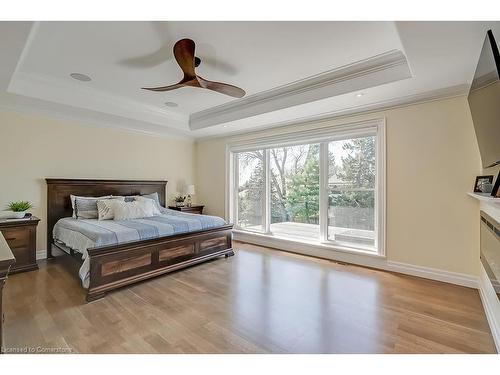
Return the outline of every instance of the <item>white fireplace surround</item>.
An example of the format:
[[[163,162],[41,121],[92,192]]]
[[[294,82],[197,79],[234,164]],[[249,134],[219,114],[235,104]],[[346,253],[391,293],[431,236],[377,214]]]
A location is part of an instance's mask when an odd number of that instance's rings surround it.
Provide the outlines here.
[[[479,262],[480,264],[478,283],[478,287],[480,294],[481,300],[483,304],[490,328],[496,345],[497,350],[500,354],[500,301],[497,296],[481,262]],[[500,198],[493,198],[485,195],[474,193],[469,193],[469,195],[479,201],[479,209],[487,214],[500,223]]]

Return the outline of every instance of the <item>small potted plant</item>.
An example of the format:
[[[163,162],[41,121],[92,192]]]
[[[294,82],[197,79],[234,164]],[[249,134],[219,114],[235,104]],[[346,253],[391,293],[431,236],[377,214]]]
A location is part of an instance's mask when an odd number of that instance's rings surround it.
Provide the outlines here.
[[[183,207],[184,205],[185,197],[179,194],[177,194],[174,199],[174,200],[176,207]]]
[[[7,207],[9,209],[8,210],[4,212],[4,216],[7,216],[7,218],[15,218],[19,219],[25,217],[26,211],[33,207],[33,205],[28,201],[14,201],[9,203]]]

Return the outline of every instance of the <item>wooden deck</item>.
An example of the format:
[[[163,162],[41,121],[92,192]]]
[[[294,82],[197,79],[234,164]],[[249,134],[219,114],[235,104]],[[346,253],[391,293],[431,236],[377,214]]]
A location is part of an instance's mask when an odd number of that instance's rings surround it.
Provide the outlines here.
[[[296,239],[310,242],[319,241],[320,234],[319,231],[319,225],[315,224],[291,222],[282,222],[280,223],[274,223],[270,225],[271,232],[277,237]],[[374,231],[345,228],[328,226],[329,238],[336,238],[341,241],[357,243],[363,245],[373,244],[374,238]],[[260,231],[262,227],[254,226],[249,226],[245,229]]]

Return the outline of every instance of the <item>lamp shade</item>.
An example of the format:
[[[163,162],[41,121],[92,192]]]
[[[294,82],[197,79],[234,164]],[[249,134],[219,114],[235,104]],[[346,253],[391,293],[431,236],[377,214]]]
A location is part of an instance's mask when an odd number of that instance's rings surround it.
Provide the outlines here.
[[[195,186],[193,185],[188,185],[187,188],[187,195],[193,195],[197,194],[195,192]]]

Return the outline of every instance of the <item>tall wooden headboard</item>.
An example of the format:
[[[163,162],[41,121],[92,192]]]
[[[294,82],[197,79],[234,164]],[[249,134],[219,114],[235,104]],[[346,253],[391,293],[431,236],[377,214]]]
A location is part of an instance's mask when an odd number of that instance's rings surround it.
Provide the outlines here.
[[[131,180],[108,180],[86,179],[58,179],[46,178],[47,188],[47,257],[52,257],[52,235],[53,227],[59,219],[72,216],[72,211],[70,195],[89,196],[96,197],[108,195],[138,195],[149,194],[157,192],[162,206],[165,206],[166,200],[166,189],[167,181]]]

